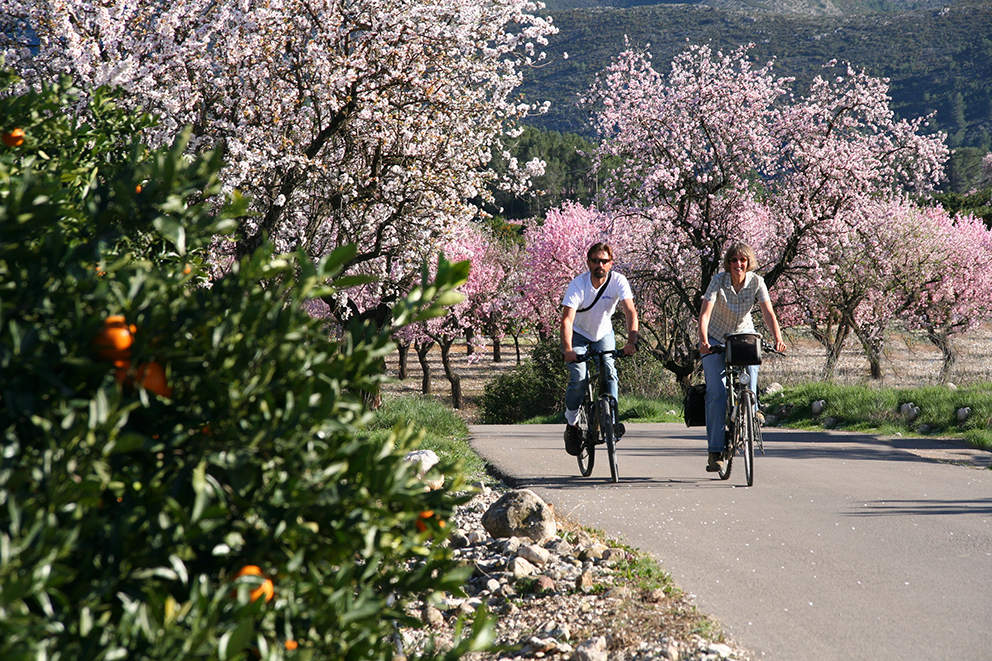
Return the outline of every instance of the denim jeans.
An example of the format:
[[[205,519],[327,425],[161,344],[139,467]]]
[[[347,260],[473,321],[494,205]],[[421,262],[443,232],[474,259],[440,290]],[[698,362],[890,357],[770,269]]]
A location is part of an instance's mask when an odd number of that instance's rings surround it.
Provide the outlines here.
[[[710,353],[702,356],[702,363],[706,386],[706,423],[708,452],[723,452],[725,443],[725,426],[727,411],[727,396],[726,392],[727,382],[726,365],[723,353],[715,354]],[[750,375],[750,387],[757,396],[757,382],[759,365],[748,366],[748,371]]]
[[[588,372],[586,362],[571,362],[567,364],[569,371],[569,382],[565,396],[566,419],[569,424],[574,424],[575,418],[582,401],[587,384]],[[580,355],[584,355],[589,352],[612,351],[616,348],[615,335],[611,332],[598,341],[592,341],[577,332],[573,332],[572,343],[573,350]],[[618,398],[618,379],[613,356],[604,356],[603,364],[606,370],[607,384],[607,390],[614,398]]]

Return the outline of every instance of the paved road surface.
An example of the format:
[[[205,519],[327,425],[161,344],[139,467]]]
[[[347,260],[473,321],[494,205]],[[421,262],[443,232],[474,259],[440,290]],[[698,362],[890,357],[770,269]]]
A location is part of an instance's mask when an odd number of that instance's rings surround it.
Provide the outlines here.
[[[575,459],[564,453],[560,425],[471,426],[472,445],[511,485],[533,489],[563,513],[654,555],[682,589],[694,595],[699,608],[721,623],[728,635],[761,658],[773,661],[937,661],[992,660],[992,470],[985,470],[991,454],[920,439],[881,440],[857,434],[765,429],[765,456],[755,456],[755,487],[745,489],[742,464],[736,465],[728,482],[706,472],[703,430],[676,424],[631,424],[618,449],[621,484],[611,484],[605,450],[597,452],[595,469],[589,478],[580,477]]]

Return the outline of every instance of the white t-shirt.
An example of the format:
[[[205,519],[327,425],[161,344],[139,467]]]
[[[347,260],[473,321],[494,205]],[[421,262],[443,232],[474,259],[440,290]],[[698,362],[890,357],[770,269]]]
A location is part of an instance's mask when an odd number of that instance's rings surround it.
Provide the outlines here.
[[[593,287],[591,280],[592,275],[589,270],[571,280],[562,301],[562,306],[574,308],[577,312],[573,324],[573,329],[592,341],[598,341],[613,331],[611,319],[619,302],[634,298],[627,278],[614,270],[602,295],[592,308],[584,312],[577,311],[591,304],[597,295],[598,289]]]

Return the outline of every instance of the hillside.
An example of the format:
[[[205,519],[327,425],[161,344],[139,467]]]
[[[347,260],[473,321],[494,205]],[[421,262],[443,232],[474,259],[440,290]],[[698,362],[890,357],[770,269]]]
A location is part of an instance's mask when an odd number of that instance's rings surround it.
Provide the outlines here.
[[[679,4],[704,5],[728,10],[785,13],[814,16],[825,15],[845,15],[887,12],[901,12],[914,10],[939,8],[954,3],[943,2],[939,0],[708,0],[704,3],[699,2],[695,3],[662,2],[651,0],[546,0],[547,10],[554,12],[601,7],[628,8],[653,5],[675,5]]]
[[[777,75],[797,77],[797,91],[815,75],[823,63],[835,58],[891,80],[893,107],[899,117],[917,117],[937,112],[932,127],[948,132],[951,147],[968,146],[989,150],[992,131],[992,2],[969,1],[948,6],[890,13],[819,16],[722,9],[700,4],[584,8],[550,11],[560,31],[546,49],[551,61],[528,72],[522,90],[528,101],[552,101],[551,112],[528,121],[538,127],[591,136],[587,114],[575,106],[577,97],[623,48],[625,35],[636,48],[650,46],[657,67],[665,71],[672,57],[689,43],[708,43],[725,50],[753,42],[752,56],[759,62],[775,59]],[[896,2],[837,2],[833,4],[898,6]],[[580,3],[584,0],[557,0],[559,5]]]

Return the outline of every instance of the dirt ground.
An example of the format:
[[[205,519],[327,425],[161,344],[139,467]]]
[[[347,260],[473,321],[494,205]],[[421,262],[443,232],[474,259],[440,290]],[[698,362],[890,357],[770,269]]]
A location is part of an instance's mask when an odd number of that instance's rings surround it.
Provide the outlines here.
[[[888,387],[912,387],[936,384],[941,365],[941,353],[921,335],[894,331],[888,339],[884,351],[882,385]],[[518,363],[512,343],[502,345],[502,361],[494,362],[492,348],[488,346],[469,355],[465,342],[459,342],[452,350],[454,369],[460,377],[464,403],[460,415],[469,423],[477,422],[478,400],[486,383],[497,375],[514,369]],[[794,330],[785,330],[786,341],[790,348],[786,356],[771,356],[761,367],[761,383],[777,382],[787,385],[820,380],[824,361],[824,350],[815,341]],[[954,340],[961,356],[951,374],[950,382],[960,386],[992,381],[992,324],[986,324]],[[859,346],[850,341],[842,356],[834,377],[836,383],[849,385],[873,383],[869,376],[868,365]],[[411,351],[407,363],[407,378],[390,384],[386,389],[387,393],[412,394],[421,392],[422,370],[415,353]],[[429,355],[432,382],[431,395],[447,405],[451,406],[451,389],[442,369],[440,352],[436,347]],[[398,354],[393,354],[387,361],[387,372],[394,378],[398,378],[399,369]],[[533,339],[521,343],[521,360],[528,361]]]

